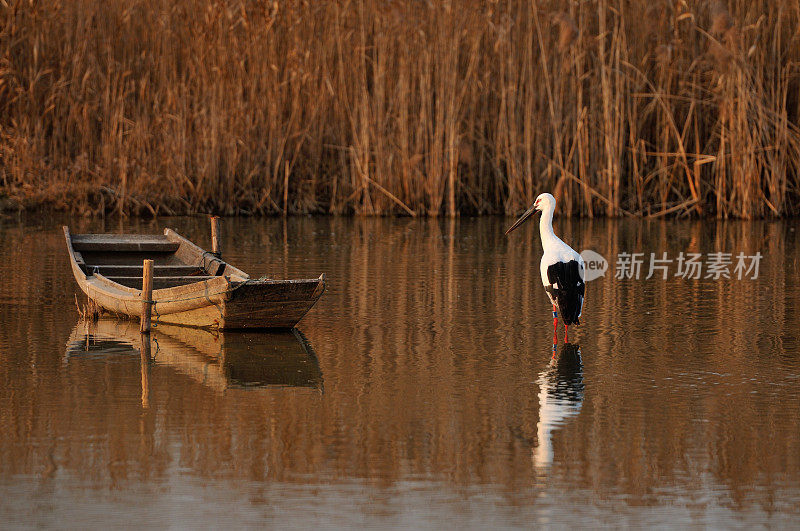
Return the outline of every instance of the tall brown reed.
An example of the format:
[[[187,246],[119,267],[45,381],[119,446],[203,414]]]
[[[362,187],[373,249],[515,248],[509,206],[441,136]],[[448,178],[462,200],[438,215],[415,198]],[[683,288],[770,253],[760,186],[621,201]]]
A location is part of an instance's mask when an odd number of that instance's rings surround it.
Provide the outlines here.
[[[314,212],[419,215],[517,212],[542,191],[555,191],[566,213],[585,215],[709,215],[746,218],[794,215],[800,206],[800,143],[798,85],[800,9],[794,1],[601,0],[591,3],[542,0],[408,2],[199,0],[85,0],[42,2],[0,0],[0,184],[5,201],[30,206],[44,204],[85,213],[160,214],[214,211],[225,214]]]

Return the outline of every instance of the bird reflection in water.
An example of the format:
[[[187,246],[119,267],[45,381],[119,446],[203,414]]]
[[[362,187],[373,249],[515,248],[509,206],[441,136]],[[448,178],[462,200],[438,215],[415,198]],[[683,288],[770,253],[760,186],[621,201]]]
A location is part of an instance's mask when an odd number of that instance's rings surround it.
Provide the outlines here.
[[[552,439],[555,431],[564,425],[569,419],[578,415],[582,406],[584,395],[584,388],[580,345],[565,343],[557,354],[553,356],[546,369],[540,373],[536,383],[539,385],[539,420],[537,424],[537,443],[531,455],[536,472],[546,473],[553,461],[553,450]]]

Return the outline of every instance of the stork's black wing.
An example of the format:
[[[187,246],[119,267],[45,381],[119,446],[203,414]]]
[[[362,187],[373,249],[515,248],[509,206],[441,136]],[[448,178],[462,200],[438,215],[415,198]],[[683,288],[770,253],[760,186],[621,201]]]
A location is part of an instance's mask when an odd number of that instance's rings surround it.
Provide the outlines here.
[[[579,320],[585,293],[585,285],[580,273],[580,264],[575,259],[568,262],[557,262],[551,265],[547,269],[548,280],[551,285],[553,298],[557,304],[562,318],[567,325],[574,324],[580,324]]]

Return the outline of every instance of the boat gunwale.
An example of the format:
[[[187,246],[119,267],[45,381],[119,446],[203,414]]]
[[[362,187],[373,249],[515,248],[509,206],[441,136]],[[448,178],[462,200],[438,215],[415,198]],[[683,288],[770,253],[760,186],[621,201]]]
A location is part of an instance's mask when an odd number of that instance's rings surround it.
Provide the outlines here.
[[[76,279],[80,284],[81,280],[85,281],[87,277],[85,273],[78,263],[76,253],[72,244],[72,237],[68,226],[64,225],[62,228],[66,239],[68,252],[70,259],[70,264]]]
[[[225,261],[220,257],[200,247],[190,240],[170,228],[164,228],[164,236],[171,241],[178,243],[179,247],[174,254],[183,253],[188,253],[199,258],[199,262],[198,267],[204,269],[210,275],[214,276],[229,276],[233,280],[247,280],[251,277],[246,273]],[[218,275],[217,272],[209,270],[210,264],[216,262],[224,267],[223,271]],[[206,255],[211,257],[208,263],[206,263]]]

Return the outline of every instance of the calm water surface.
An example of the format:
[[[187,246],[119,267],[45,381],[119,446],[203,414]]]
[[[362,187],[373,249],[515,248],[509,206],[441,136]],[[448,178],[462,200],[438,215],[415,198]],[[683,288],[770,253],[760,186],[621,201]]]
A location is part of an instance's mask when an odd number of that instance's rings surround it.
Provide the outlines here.
[[[583,322],[551,362],[551,315],[539,277],[540,246],[534,224],[504,238],[509,219],[497,218],[442,220],[305,218],[223,220],[224,256],[255,277],[329,277],[328,291],[294,334],[213,334],[163,327],[154,332],[150,360],[144,357],[135,322],[80,323],[75,307],[76,286],[69,269],[60,224],[70,223],[74,232],[155,232],[171,226],[206,246],[209,238],[205,218],[182,218],[110,223],[30,217],[4,220],[1,227],[0,357],[0,527],[145,525],[220,526],[485,526],[708,525],[712,526],[797,525],[800,507],[800,254],[795,223],[742,223],[557,220],[556,230],[578,249],[593,249],[612,261],[609,275],[589,283]],[[621,252],[724,252],[764,255],[758,280],[614,280],[614,258]]]

